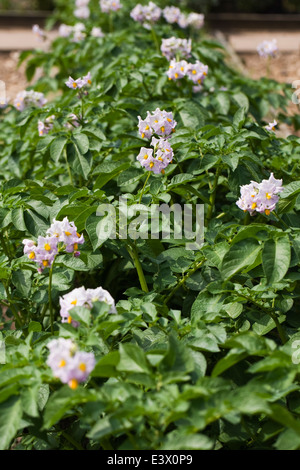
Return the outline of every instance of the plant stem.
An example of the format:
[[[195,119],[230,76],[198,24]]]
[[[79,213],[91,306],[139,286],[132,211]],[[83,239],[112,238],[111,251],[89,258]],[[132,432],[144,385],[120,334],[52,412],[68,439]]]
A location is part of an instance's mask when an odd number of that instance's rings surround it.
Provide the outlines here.
[[[205,259],[198,263],[197,263],[195,267],[193,268],[184,276],[170,293],[167,297],[164,302],[164,304],[167,304],[169,301],[177,291],[186,281],[189,277],[193,274],[202,266],[205,261]]]
[[[54,321],[53,315],[52,296],[52,285],[53,267],[55,262],[55,258],[50,268],[49,275],[48,295],[49,299],[49,305],[50,319],[51,329],[51,333],[54,334],[54,329],[53,325]]]
[[[139,203],[140,205],[144,192],[145,188],[149,179],[151,172],[152,171],[149,171],[143,187],[141,191],[141,193],[139,199]]]
[[[65,148],[64,151],[64,152],[67,168],[69,177],[71,185],[73,186],[73,180],[71,171],[67,157],[67,153]]]
[[[220,166],[218,166],[216,172],[214,181],[212,191],[210,195],[209,202],[208,210],[206,220],[206,226],[210,220],[211,219],[215,203],[216,193],[218,185],[218,182],[221,170]]]
[[[278,320],[278,319],[275,314],[265,307],[264,307],[254,300],[247,296],[243,294],[237,294],[242,297],[270,316],[274,322],[276,326],[279,336],[283,345],[284,344],[288,341],[288,339],[284,330]]]
[[[151,29],[152,35],[158,54],[160,54],[160,48],[157,36],[155,31],[153,25],[151,25]]]
[[[139,259],[137,251],[135,246],[131,245],[127,245],[127,249],[133,261],[137,271],[141,287],[144,292],[148,293],[149,291],[147,284],[142,267],[142,266]]]

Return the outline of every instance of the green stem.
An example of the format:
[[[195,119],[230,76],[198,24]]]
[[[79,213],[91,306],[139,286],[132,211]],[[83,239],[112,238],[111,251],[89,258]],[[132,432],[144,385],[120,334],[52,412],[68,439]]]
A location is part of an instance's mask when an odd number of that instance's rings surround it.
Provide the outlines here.
[[[290,228],[278,215],[274,210],[273,212],[272,212],[277,219],[283,226],[284,227],[288,229],[290,229]]]
[[[49,275],[48,295],[49,299],[49,306],[50,318],[51,330],[52,336],[54,333],[54,325],[53,327],[54,321],[53,314],[52,295],[52,283],[53,269],[55,261],[55,258],[50,268]]]
[[[13,302],[11,298],[10,297],[9,290],[8,285],[7,287],[4,283],[4,286],[6,294],[9,307],[13,313],[15,322],[18,327],[18,328],[22,328],[23,324],[22,319],[21,319],[17,310],[13,304]]]
[[[9,259],[11,258],[10,255],[9,251],[4,238],[2,233],[0,233],[0,242],[2,247],[5,254]]]
[[[75,448],[75,449],[80,450],[84,450],[84,448],[71,436],[64,431],[61,431],[62,434],[65,439],[72,444]]]
[[[155,31],[153,25],[151,25],[151,30],[154,43],[155,43],[156,49],[158,53],[159,55],[160,53],[160,48],[157,36]]]
[[[138,274],[139,279],[141,287],[144,292],[148,293],[149,291],[147,284],[142,267],[142,266],[139,259],[137,251],[135,246],[133,246],[127,245],[127,249],[133,261]]]
[[[195,267],[193,268],[184,276],[170,293],[167,297],[164,302],[164,304],[167,304],[177,291],[186,281],[189,277],[193,274],[202,266],[205,261],[205,259],[198,263],[197,263]]]
[[[270,316],[274,322],[281,340],[282,344],[285,344],[288,340],[288,339],[284,330],[278,320],[277,316],[264,307],[254,300],[247,296],[239,293],[238,295],[242,297]]]
[[[140,205],[144,192],[144,191],[148,181],[151,174],[151,171],[149,171],[143,187],[141,191],[141,193],[139,199],[139,203]]]
[[[221,170],[220,166],[218,166],[216,172],[212,190],[211,195],[210,193],[209,203],[206,220],[206,226],[210,220],[212,216],[215,203],[216,193],[218,185],[218,182]]]
[[[69,177],[71,185],[73,186],[73,180],[71,171],[67,157],[67,153],[65,148],[64,151],[64,152],[67,168]]]
[[[110,12],[109,15],[109,32],[112,33],[114,32],[114,28],[113,21],[112,12]]]

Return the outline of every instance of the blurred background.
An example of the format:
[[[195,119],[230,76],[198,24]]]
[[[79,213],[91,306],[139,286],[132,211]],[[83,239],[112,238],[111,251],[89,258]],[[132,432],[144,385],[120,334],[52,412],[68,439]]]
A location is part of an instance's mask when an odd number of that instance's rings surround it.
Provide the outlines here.
[[[266,13],[283,14],[300,13],[300,0],[216,0],[192,0],[180,1],[176,2],[171,3],[185,4],[193,10],[205,13]],[[54,0],[0,0],[0,10],[22,11],[29,10],[52,10],[54,7]]]

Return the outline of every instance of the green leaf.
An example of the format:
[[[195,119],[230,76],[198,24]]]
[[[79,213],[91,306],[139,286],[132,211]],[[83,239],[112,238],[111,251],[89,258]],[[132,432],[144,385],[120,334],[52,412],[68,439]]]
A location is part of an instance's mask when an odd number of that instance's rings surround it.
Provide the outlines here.
[[[117,366],[117,370],[126,372],[131,373],[144,373],[149,374],[150,371],[145,354],[142,349],[140,349],[137,345],[129,343],[124,344],[120,344],[119,353],[120,351],[120,361]]]
[[[286,274],[290,264],[291,254],[291,250],[290,243],[288,235],[285,236],[273,238],[266,241],[263,248],[262,253],[262,263],[263,269],[269,285],[280,281]]]
[[[240,271],[244,268],[254,263],[261,249],[261,246],[258,241],[254,239],[248,238],[237,243],[233,245],[225,255],[221,267],[221,273],[223,278],[227,280]]]
[[[6,401],[0,404],[0,450],[4,450],[9,449],[10,444],[12,440],[15,436],[19,428],[21,422],[22,414],[22,403],[19,397],[11,397]]]
[[[53,160],[57,163],[59,160],[62,153],[67,142],[67,138],[64,136],[58,136],[60,137],[56,137],[54,141],[51,143],[50,148],[50,155]]]

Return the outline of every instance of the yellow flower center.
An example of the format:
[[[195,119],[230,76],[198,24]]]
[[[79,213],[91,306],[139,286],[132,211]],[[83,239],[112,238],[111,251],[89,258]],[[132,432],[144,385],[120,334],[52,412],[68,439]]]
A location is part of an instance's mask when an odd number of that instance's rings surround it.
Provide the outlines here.
[[[272,196],[268,193],[266,193],[266,197],[268,200],[271,199]]]
[[[85,372],[86,370],[86,364],[84,363],[80,363],[79,368],[82,372]]]
[[[76,242],[74,245],[74,251],[77,251],[78,249],[78,245]]]
[[[197,73],[196,70],[193,70],[192,73],[193,74],[195,75]]]
[[[72,84],[73,88],[77,88],[77,84],[75,82]]]
[[[143,132],[141,136],[143,139],[145,136],[145,134]]]
[[[268,217],[270,215],[270,211],[271,210],[267,209],[266,208],[265,213]]]
[[[78,381],[75,379],[71,379],[69,382],[69,387],[73,390],[75,390],[78,386]]]
[[[175,73],[174,75],[177,80],[178,77],[178,73]]]
[[[72,318],[73,317],[69,316],[67,321],[70,325],[72,322]]]
[[[76,305],[77,303],[77,299],[76,299],[72,301],[71,304],[72,305]]]
[[[149,168],[153,168],[154,164],[154,162],[150,162],[149,166],[151,167]]]
[[[49,263],[48,260],[43,260],[42,264],[43,264],[44,267],[47,267]]]
[[[161,173],[164,175],[165,174],[165,170],[163,169],[162,168]]]
[[[47,251],[51,251],[51,247],[47,242],[44,246],[44,249]]]
[[[61,360],[60,364],[59,362],[59,367],[64,367],[66,364],[66,362],[63,358],[63,360]]]
[[[146,161],[148,159],[148,155],[145,155],[144,158]]]
[[[71,234],[71,232],[65,231],[65,235],[68,236],[72,235]]]
[[[251,209],[255,209],[257,206],[256,202],[255,204],[254,202],[251,207]]]
[[[149,126],[148,124],[145,128],[145,130],[149,130]]]
[[[29,259],[33,260],[34,258],[35,260],[35,253],[33,252],[32,251],[29,255]]]
[[[164,134],[165,130],[165,127],[163,127],[165,126],[161,127],[161,130]]]

